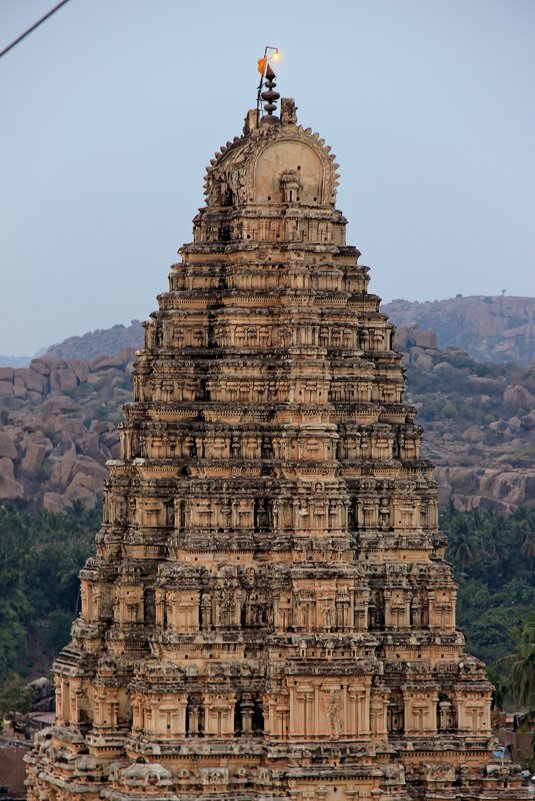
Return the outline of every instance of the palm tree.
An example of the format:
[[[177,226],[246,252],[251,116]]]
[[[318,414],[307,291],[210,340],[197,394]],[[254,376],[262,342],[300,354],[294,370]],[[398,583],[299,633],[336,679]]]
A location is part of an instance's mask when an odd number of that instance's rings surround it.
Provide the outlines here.
[[[480,541],[479,532],[472,527],[471,522],[466,515],[457,515],[449,520],[449,530],[447,534],[449,542],[448,553],[453,562],[459,566],[461,574],[465,574],[466,570],[475,560],[479,551]]]
[[[515,513],[516,532],[520,543],[520,552],[529,559],[530,565],[530,576],[532,579],[533,575],[535,553],[535,511],[524,508]]]
[[[519,640],[517,652],[512,655],[512,667],[510,677],[512,691],[516,693],[520,703],[528,707],[530,711],[535,710],[535,616],[526,621]]]
[[[88,528],[92,529],[97,528],[101,518],[100,510],[90,510],[86,509],[79,499],[75,499],[70,506],[65,512],[65,517],[69,525],[73,531],[78,532],[87,530]]]
[[[486,669],[487,676],[493,686],[492,703],[492,709],[500,712],[503,708],[504,700],[508,690],[508,685],[501,674],[493,666],[487,666]]]

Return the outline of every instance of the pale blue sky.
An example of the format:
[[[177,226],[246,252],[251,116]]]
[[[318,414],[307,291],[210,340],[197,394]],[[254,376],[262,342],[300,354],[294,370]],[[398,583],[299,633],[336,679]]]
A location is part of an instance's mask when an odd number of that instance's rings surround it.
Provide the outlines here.
[[[300,123],[319,131],[336,152],[342,173],[338,204],[349,220],[348,241],[362,250],[362,262],[372,267],[371,289],[387,300],[399,297],[426,301],[461,294],[535,294],[535,1],[526,0],[291,0],[279,4],[233,0],[73,0],[0,61],[0,252],[2,275],[0,302],[0,354],[22,356],[73,334],[145,317],[156,307],[155,295],[167,288],[167,273],[180,244],[191,239],[191,221],[202,201],[203,170],[217,148],[240,133],[246,110],[254,106],[257,81],[256,62],[266,44],[278,46],[284,55],[277,69],[281,94],[296,98]],[[53,5],[54,0],[0,0],[0,49]]]

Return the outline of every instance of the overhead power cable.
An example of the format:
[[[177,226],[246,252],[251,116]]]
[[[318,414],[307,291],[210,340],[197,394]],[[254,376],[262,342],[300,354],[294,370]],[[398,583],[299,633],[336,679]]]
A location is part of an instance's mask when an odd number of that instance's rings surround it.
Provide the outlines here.
[[[54,14],[58,10],[70,0],[61,0],[61,2],[57,3],[54,7],[38,20],[5,48],[0,53],[0,58],[6,54],[31,33],[46,20]]]

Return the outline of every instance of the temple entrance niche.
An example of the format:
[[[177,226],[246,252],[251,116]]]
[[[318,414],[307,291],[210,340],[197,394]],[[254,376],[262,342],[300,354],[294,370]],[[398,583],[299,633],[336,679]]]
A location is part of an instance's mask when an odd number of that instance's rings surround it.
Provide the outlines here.
[[[457,717],[455,705],[452,700],[447,694],[441,693],[439,699],[437,706],[437,729],[439,732],[454,731],[457,727]]]
[[[205,727],[204,722],[204,709],[198,697],[192,695],[188,697],[185,714],[185,732],[186,736],[204,736],[204,731]]]
[[[258,699],[245,695],[237,700],[234,707],[234,736],[251,735],[262,735],[264,728],[264,719],[262,702]]]

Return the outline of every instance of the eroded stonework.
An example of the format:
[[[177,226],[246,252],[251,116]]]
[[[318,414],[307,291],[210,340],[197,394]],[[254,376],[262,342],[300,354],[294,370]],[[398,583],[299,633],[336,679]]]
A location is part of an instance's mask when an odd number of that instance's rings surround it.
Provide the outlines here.
[[[194,242],[184,246],[146,331],[135,369],[135,401],[125,407],[121,459],[109,463],[102,528],[97,538],[97,553],[82,570],[82,612],[72,629],[72,641],[56,662],[57,720],[38,740],[29,762],[30,801],[157,799],[339,801],[434,799],[519,799],[527,797],[512,767],[492,759],[489,685],[481,662],[463,653],[463,636],[455,627],[456,590],[437,523],[437,495],[430,464],[420,456],[421,429],[415,422],[415,409],[404,402],[404,374],[392,345],[393,327],[379,310],[379,297],[368,293],[368,268],[358,264],[359,251],[345,244],[346,219],[335,208],[337,165],[322,139],[297,124],[294,101],[284,99],[279,120],[248,113],[244,133],[217,153],[206,174],[206,205],[194,219]]]

